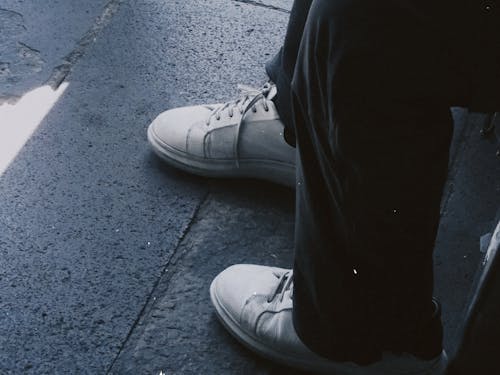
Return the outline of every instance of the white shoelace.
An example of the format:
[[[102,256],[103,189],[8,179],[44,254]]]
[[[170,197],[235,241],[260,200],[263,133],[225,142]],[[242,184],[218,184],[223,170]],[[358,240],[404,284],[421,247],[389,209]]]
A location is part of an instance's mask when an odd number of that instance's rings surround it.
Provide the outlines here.
[[[238,99],[227,102],[213,111],[207,120],[206,125],[209,126],[212,119],[215,118],[218,122],[221,118],[221,113],[227,110],[229,117],[234,117],[234,110],[238,110],[241,116],[236,129],[234,144],[234,153],[236,166],[239,167],[239,157],[238,148],[240,140],[240,131],[245,115],[251,109],[254,113],[258,111],[256,107],[257,102],[262,101],[265,112],[269,111],[268,96],[274,85],[268,81],[261,89],[257,89],[244,85],[238,85],[241,95]]]
[[[279,297],[279,302],[283,302],[284,297],[287,291],[290,291],[290,298],[294,297],[293,296],[293,270],[288,270],[290,271],[284,272],[281,276],[278,274],[274,274],[280,279],[275,290],[269,297],[267,301],[270,304],[275,298]]]

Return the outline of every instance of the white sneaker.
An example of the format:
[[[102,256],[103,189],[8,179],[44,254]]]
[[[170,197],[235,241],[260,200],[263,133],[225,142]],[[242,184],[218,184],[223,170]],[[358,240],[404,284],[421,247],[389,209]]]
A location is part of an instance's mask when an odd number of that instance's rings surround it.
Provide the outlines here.
[[[260,90],[241,86],[242,98],[223,104],[205,105],[177,108],[161,113],[148,128],[148,139],[155,152],[163,159],[174,166],[194,174],[210,177],[246,177],[263,179],[291,187],[295,185],[295,161],[296,149],[285,142],[283,134],[284,128],[272,99],[277,94],[275,84],[268,83]]]
[[[325,372],[340,375],[348,374],[381,375],[415,375],[419,374],[435,375],[443,373],[447,363],[446,353],[443,351],[441,355],[429,361],[422,360],[408,354],[401,355],[385,354],[382,360],[369,366],[360,366],[350,362],[336,362],[323,358],[309,350],[301,341],[295,331],[292,320],[293,275],[291,270],[253,265],[235,265],[220,273],[213,281],[210,287],[211,299],[220,320],[233,336],[250,349],[267,358],[289,366],[309,371]]]

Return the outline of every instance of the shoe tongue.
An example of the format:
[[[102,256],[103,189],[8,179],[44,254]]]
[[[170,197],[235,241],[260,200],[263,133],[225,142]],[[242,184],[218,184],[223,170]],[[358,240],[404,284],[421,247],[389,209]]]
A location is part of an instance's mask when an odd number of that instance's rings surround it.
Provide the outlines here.
[[[277,89],[276,85],[272,85],[272,86],[268,94],[267,93],[267,98],[268,100],[272,100],[275,96],[276,98],[277,93]]]

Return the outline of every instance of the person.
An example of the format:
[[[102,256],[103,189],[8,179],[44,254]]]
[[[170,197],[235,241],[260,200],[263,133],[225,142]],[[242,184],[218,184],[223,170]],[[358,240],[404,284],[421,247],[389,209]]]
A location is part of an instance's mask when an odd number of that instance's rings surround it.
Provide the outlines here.
[[[160,114],[148,128],[148,138],[155,152],[172,165],[203,176],[262,178],[296,188],[295,256],[293,270],[255,265],[235,265],[221,272],[209,286],[216,313],[227,329],[240,341],[263,356],[302,369],[343,374],[440,374],[447,366],[447,357],[442,345],[443,332],[439,304],[433,297],[433,250],[439,219],[440,201],[446,177],[452,130],[451,106],[464,106],[490,112],[498,107],[499,60],[495,29],[500,24],[494,2],[464,2],[412,0],[295,0],[282,49],[266,67],[270,80],[261,90],[244,89],[241,98],[224,104],[176,108]]]

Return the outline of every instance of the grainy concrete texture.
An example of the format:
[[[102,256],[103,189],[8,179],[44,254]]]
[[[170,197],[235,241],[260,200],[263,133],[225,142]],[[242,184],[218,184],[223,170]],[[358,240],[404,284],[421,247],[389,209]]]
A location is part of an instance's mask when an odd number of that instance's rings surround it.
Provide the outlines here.
[[[235,97],[238,82],[258,86],[266,80],[263,64],[276,52],[282,41],[292,0],[102,0],[68,1],[3,0],[0,5],[0,102],[15,103],[27,93],[45,84],[57,89],[61,83],[69,85],[0,179],[0,374],[277,374],[294,372],[258,358],[232,339],[217,321],[209,301],[208,288],[213,277],[230,264],[247,262],[290,267],[293,259],[294,191],[262,182],[247,180],[211,180],[191,176],[164,165],[150,150],[146,140],[146,127],[159,112],[176,106],[222,101]],[[495,156],[495,144],[479,136],[481,117],[456,109],[456,129],[448,186],[443,201],[443,215],[436,251],[436,294],[443,303],[447,348],[453,353],[456,332],[479,259],[479,237],[492,229],[500,195],[500,162]],[[0,118],[0,127],[17,126]]]

